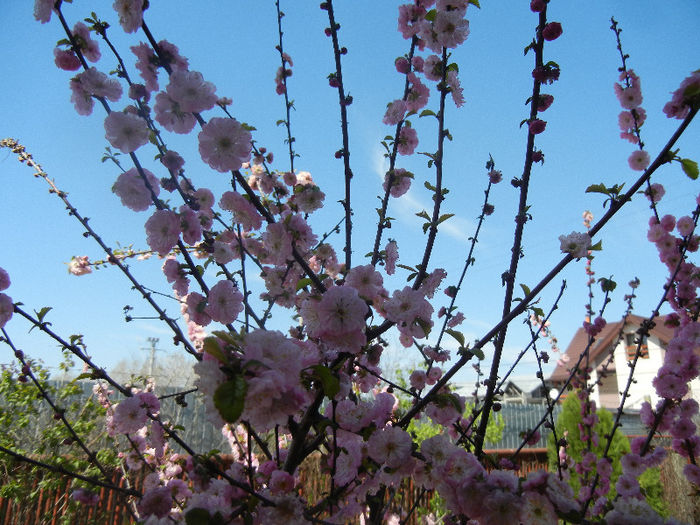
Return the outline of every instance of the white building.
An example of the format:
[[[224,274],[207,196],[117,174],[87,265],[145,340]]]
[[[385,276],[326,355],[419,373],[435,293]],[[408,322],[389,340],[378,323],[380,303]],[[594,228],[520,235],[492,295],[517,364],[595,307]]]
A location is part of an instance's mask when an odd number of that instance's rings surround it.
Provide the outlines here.
[[[638,349],[639,335],[637,331],[645,319],[631,314],[625,324],[621,321],[607,324],[590,347],[587,359],[584,355],[580,367],[591,367],[591,382],[596,383],[591,396],[597,405],[610,409],[615,409],[619,406],[622,392],[626,387],[630,373],[630,366]],[[664,325],[663,318],[659,318],[642,343],[634,374],[635,381],[631,384],[628,398],[625,403],[626,408],[639,409],[644,401],[650,401],[654,406],[659,399],[653,386],[652,381],[663,362],[666,346],[673,336],[673,329]],[[589,337],[583,328],[579,328],[567,349],[564,358],[567,362],[558,365],[548,380],[554,388],[561,388],[569,377],[571,368],[576,364],[588,345]],[[700,401],[700,381],[696,378],[691,384],[692,396]],[[700,352],[698,347],[695,352]]]

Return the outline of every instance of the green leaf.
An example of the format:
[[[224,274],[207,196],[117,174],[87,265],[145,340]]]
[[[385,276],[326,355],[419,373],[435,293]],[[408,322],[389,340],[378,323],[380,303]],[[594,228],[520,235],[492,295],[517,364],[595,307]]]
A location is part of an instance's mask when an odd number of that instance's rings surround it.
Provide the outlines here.
[[[690,159],[685,158],[680,160],[683,170],[686,175],[693,180],[697,179],[699,175],[698,163]]]
[[[430,333],[431,331],[431,327],[429,323],[420,318],[416,318],[416,323],[420,326],[424,333],[426,338]]]
[[[464,335],[460,332],[455,330],[450,329],[446,329],[445,332],[446,333],[455,339],[460,345],[461,346],[465,346],[465,339]]]
[[[312,280],[309,278],[303,278],[298,281],[296,285],[295,291],[298,291],[305,287],[313,284]]]
[[[439,224],[447,220],[453,216],[455,215],[451,213],[447,213],[449,214],[444,214],[440,216],[438,220],[438,224]]]
[[[473,5],[480,9],[481,7],[479,1],[480,0],[469,0],[469,2],[468,3]]]
[[[237,375],[230,380],[220,385],[216,390],[213,397],[214,403],[217,409],[224,420],[229,423],[233,423],[237,421],[243,411],[246,392],[247,392],[247,383],[242,375]]]
[[[43,307],[39,312],[35,312],[40,323],[43,323],[44,318],[49,311],[52,310],[52,307]]]
[[[339,380],[328,367],[321,365],[316,365],[311,368],[314,370],[315,375],[322,383],[324,393],[328,398],[332,399],[338,394],[340,386],[339,384]]]
[[[435,112],[429,109],[425,109],[420,113],[419,117],[430,116],[437,116]]]
[[[469,351],[476,356],[479,360],[483,360],[485,359],[485,355],[481,348],[473,348],[475,349],[470,349]]]
[[[599,184],[590,185],[585,191],[587,193],[601,193],[606,195],[610,194],[607,188],[604,184],[601,183]]]
[[[525,295],[526,296],[530,294],[531,292],[531,291],[528,286],[524,285],[525,284],[520,284],[520,286],[523,291]]]
[[[617,284],[612,278],[602,278],[598,279],[599,284],[600,283],[602,291],[605,292],[612,292],[616,288]]]
[[[416,213],[416,216],[423,218],[429,221],[431,219],[427,212],[424,210],[419,213]]]
[[[532,310],[534,314],[540,318],[544,318],[545,315],[543,309],[539,307],[533,307]]]
[[[207,337],[204,341],[203,348],[205,353],[207,353],[221,362],[225,364],[226,360],[225,355],[214,337]]]
[[[239,344],[239,340],[235,338],[232,334],[226,331],[213,331],[212,334],[218,338],[230,344],[235,346]]]

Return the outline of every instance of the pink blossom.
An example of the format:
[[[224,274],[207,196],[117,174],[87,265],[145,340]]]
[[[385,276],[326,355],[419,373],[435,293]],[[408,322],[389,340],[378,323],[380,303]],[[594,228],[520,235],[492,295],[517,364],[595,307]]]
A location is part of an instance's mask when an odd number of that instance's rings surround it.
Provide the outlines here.
[[[671,101],[666,104],[663,109],[664,113],[670,118],[683,119],[689,114],[691,106],[692,94],[697,100],[697,94],[700,89],[700,71],[695,71],[688,77],[682,81],[678,89],[673,92]]]
[[[643,150],[636,150],[628,157],[628,163],[631,169],[638,171],[643,171],[649,166],[650,160],[649,154]]]
[[[684,216],[679,218],[676,224],[676,227],[680,235],[684,237],[691,235],[695,226],[694,222],[692,218],[688,216]]]
[[[114,422],[115,428],[118,433],[129,434],[136,432],[145,425],[148,418],[148,414],[143,402],[138,396],[132,396],[125,399],[117,405],[114,411]]]
[[[463,89],[461,86],[457,71],[453,70],[449,70],[447,74],[447,84],[450,89],[450,93],[452,97],[453,101],[457,107],[461,107],[464,105],[465,101],[463,94]]]
[[[133,114],[113,111],[106,118],[104,122],[104,127],[106,132],[105,136],[112,146],[118,149],[123,153],[131,153],[148,142],[149,134],[149,130],[145,120]]]
[[[367,444],[368,448],[368,455],[379,464],[384,465],[390,468],[399,468],[406,461],[410,458],[412,442],[411,436],[405,431],[398,427],[389,427],[375,431],[370,437]]]
[[[411,374],[409,378],[409,382],[412,388],[414,388],[419,391],[425,388],[427,381],[427,375],[424,371],[420,370],[414,370]]]
[[[142,23],[143,19],[143,0],[115,0],[113,6],[119,17],[120,24],[125,32],[132,33],[138,30]]]
[[[629,110],[637,108],[641,105],[643,99],[640,86],[637,84],[630,85],[629,87],[623,87],[619,84],[614,84],[616,95],[622,107]]]
[[[395,67],[398,73],[407,74],[410,72],[410,66],[408,60],[404,57],[398,57],[395,61]]]
[[[160,123],[166,130],[181,134],[186,134],[193,130],[196,123],[196,118],[192,113],[184,111],[179,106],[171,97],[164,93],[157,93],[156,100],[154,107],[156,121]]]
[[[434,54],[427,57],[424,62],[424,73],[426,77],[430,80],[437,81],[441,81],[443,78],[443,71],[442,62],[441,58]]]
[[[413,67],[414,71],[421,72],[423,72],[424,64],[424,60],[422,57],[418,56],[414,56],[411,62],[411,63]]]
[[[88,256],[79,256],[77,257],[72,257],[70,262],[68,264],[68,272],[73,275],[78,276],[87,274],[92,273],[92,270]]]
[[[463,18],[464,14],[457,10],[451,11],[437,11],[433,25],[433,30],[436,34],[437,43],[446,48],[455,48],[464,42],[470,33],[468,20]],[[442,50],[431,47],[433,51],[438,52]]]
[[[145,211],[152,203],[152,195],[135,167],[119,175],[111,190],[120,198],[123,205],[134,211]],[[145,176],[148,181],[154,197],[158,196],[160,191],[158,179],[148,170],[142,169]]]
[[[75,79],[79,81],[84,92],[93,96],[106,98],[111,101],[116,102],[122,97],[122,88],[118,81],[109,77],[92,66],[91,68],[77,75]]]
[[[170,82],[166,89],[168,96],[179,105],[180,111],[198,113],[211,108],[216,104],[217,98],[215,91],[215,87],[212,83],[205,81],[200,72],[192,71],[179,70],[173,72],[170,77]]]
[[[0,291],[3,291],[10,287],[11,281],[9,275],[5,269],[1,268],[0,269]]]
[[[663,186],[659,183],[655,183],[650,185],[650,187],[646,189],[644,193],[651,202],[658,203],[662,199],[665,194],[665,190]]]
[[[98,42],[92,39],[90,34],[90,30],[86,25],[81,22],[77,22],[74,26],[73,30],[74,36],[83,55],[89,62],[97,62],[101,57]]]
[[[227,191],[222,194],[219,205],[222,209],[232,212],[235,223],[240,223],[245,230],[258,230],[262,225],[262,218],[250,201],[237,192]]]
[[[0,293],[0,328],[4,327],[9,320],[12,316],[14,311],[14,304],[11,298],[7,295],[3,293]]]
[[[690,463],[689,463],[684,467],[683,472],[687,479],[697,487],[700,487],[700,466]]]
[[[542,35],[544,39],[548,41],[552,41],[558,38],[563,32],[561,24],[557,22],[551,22],[546,24],[542,31]]]
[[[62,49],[57,46],[54,50],[54,59],[56,66],[63,70],[70,71],[77,71],[81,66],[80,61],[73,51],[69,49]]]
[[[166,256],[177,243],[181,232],[180,225],[180,220],[177,214],[169,210],[162,210],[157,210],[147,221],[145,225],[147,236],[147,243],[152,250],[157,252],[162,256]]]
[[[546,4],[545,0],[531,0],[530,5],[530,7],[531,11],[539,13],[545,9]]]
[[[496,184],[502,181],[502,172],[498,170],[493,169],[488,172],[488,176],[491,184]]]
[[[412,179],[414,178],[413,174],[402,168],[395,168],[393,172],[394,178],[391,186],[390,195],[393,197],[397,198],[405,194],[410,188]],[[388,186],[391,172],[387,172],[384,179],[383,188],[386,192]]]
[[[212,319],[206,311],[207,301],[202,295],[196,292],[190,292],[185,299],[186,312],[192,322],[193,322],[200,326],[206,326],[210,323]]]
[[[219,282],[210,289],[208,297],[208,303],[205,311],[214,321],[226,324],[233,323],[243,309],[243,296],[234,285],[231,281],[225,280]]]
[[[130,47],[130,49],[137,58],[135,65],[145,83],[145,86],[148,91],[157,91],[159,87],[158,84],[156,64],[159,62],[154,52],[150,46],[142,42],[137,46]]]
[[[422,83],[415,73],[409,73],[407,77],[410,82],[410,88],[405,100],[406,108],[409,112],[417,112],[427,105],[430,93],[428,87]]]
[[[572,254],[576,259],[587,256],[591,243],[590,236],[586,233],[573,232],[567,236],[562,235],[559,238],[561,244],[560,248],[562,252]]]
[[[403,118],[406,112],[407,108],[407,104],[405,100],[395,100],[387,106],[387,110],[383,119],[383,123],[387,125],[397,125]]]
[[[75,488],[71,493],[72,499],[84,505],[92,506],[97,505],[100,499],[100,495],[88,489],[79,488]]]
[[[305,185],[298,185],[294,187],[293,201],[301,212],[310,213],[322,207],[325,194],[316,185],[310,184]]]
[[[368,310],[366,303],[360,298],[356,289],[350,286],[340,286],[328,289],[323,295],[317,307],[319,324],[318,335],[340,336],[352,332],[360,332],[364,327],[364,317]]]
[[[388,275],[393,275],[395,271],[395,265],[398,258],[398,246],[396,241],[390,240],[387,244],[385,248],[385,269]]]
[[[50,20],[54,5],[54,0],[35,0],[34,7],[34,16],[36,20],[42,23],[46,23]]]
[[[205,124],[199,135],[199,151],[202,158],[209,166],[220,172],[234,171],[240,169],[243,162],[249,161],[252,145],[250,132],[243,127],[237,120],[215,117]]]
[[[371,264],[356,266],[349,271],[346,277],[345,284],[357,290],[360,296],[372,300],[383,290],[383,279],[381,274],[375,270]]]
[[[407,126],[403,126],[400,133],[398,141],[398,153],[402,155],[409,155],[413,154],[418,143],[417,133],[414,128]]]
[[[539,119],[534,119],[529,122],[528,126],[530,134],[535,135],[542,133],[545,130],[547,122]]]
[[[202,212],[196,212],[187,205],[182,205],[180,209],[179,217],[180,221],[180,229],[182,233],[182,238],[184,242],[190,245],[193,245],[200,241],[202,237],[202,226],[200,218]]]
[[[399,6],[398,29],[405,39],[409,39],[416,35],[420,29],[420,25],[424,18],[426,11],[424,8],[409,4]]]
[[[145,490],[141,499],[138,504],[138,509],[142,517],[155,516],[162,518],[166,517],[169,513],[173,504],[173,500],[170,488],[163,486],[157,486],[157,487]]]

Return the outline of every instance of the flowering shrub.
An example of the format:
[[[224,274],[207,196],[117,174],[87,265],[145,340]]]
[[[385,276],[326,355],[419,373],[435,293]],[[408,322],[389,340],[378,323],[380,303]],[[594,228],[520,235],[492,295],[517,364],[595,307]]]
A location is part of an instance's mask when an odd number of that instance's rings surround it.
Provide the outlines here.
[[[84,363],[83,379],[93,379],[109,435],[122,438],[124,477],[145,472],[143,490],[121,489],[87,446],[82,449],[98,472],[90,478],[66,471],[67,476],[109,487],[128,502],[133,518],[144,523],[343,523],[362,516],[372,524],[408,518],[416,509],[403,509],[400,517],[386,514],[394,490],[409,476],[427,490],[437,491],[454,522],[497,523],[671,522],[657,515],[635,489],[638,477],[663,455],[651,442],[656,432],[671,432],[673,451],[689,459],[685,475],[699,487],[700,469],[695,462],[700,442],[693,420],[699,404],[686,396],[700,369],[696,265],[689,260],[700,244],[695,231],[700,204],[680,218],[659,213],[665,188],[649,180],[664,163],[679,162],[687,176],[698,178],[697,164],[672,148],[697,114],[700,103],[700,72],[691,73],[663,111],[682,122],[653,160],[640,135],[646,118],[639,76],[627,67],[616,22],[612,21],[622,63],[615,90],[623,110],[618,119],[623,138],[636,146],[627,162],[640,176],[628,185],[591,184],[587,192],[604,194],[607,211],[587,232],[560,236],[562,259],[533,287],[521,285],[522,297],[516,297],[524,230],[532,218],[528,197],[533,169],[546,159],[538,141],[550,132],[557,99],[542,90],[558,83],[562,68],[545,54],[550,43],[566,36],[566,25],[549,19],[547,0],[532,0],[534,34],[524,53],[533,59],[528,115],[521,123],[526,141],[524,171],[510,181],[519,194],[509,266],[502,274],[503,308],[500,320],[477,339],[467,340],[460,305],[468,293],[467,271],[476,263],[474,255],[483,223],[494,211],[490,191],[504,179],[490,155],[483,180],[485,196],[461,275],[456,278],[435,264],[434,243],[454,215],[446,212],[450,113],[468,103],[453,53],[471,37],[469,14],[479,7],[478,0],[420,0],[398,7],[398,29],[405,42],[405,54],[392,62],[404,89],[388,97],[386,112],[375,119],[390,127],[382,143],[387,164],[373,234],[353,229],[366,213],[356,202],[366,191],[352,167],[348,107],[354,103],[343,72],[342,34],[332,1],[321,2],[335,65],[326,82],[337,94],[342,146],[332,154],[342,166],[342,219],[326,220],[325,189],[316,175],[297,169],[290,83],[296,63],[284,49],[283,13],[277,8],[279,67],[268,76],[284,108],[278,124],[286,135],[284,156],[262,145],[265,138],[239,116],[240,109],[189,62],[174,43],[154,37],[148,23],[147,1],[114,0],[120,28],[145,40],[126,51],[113,46],[113,28],[95,14],[71,27],[62,1],[36,0],[34,15],[42,23],[58,21],[66,34],[54,52],[57,66],[68,72],[71,100],[78,114],[88,116],[104,109],[104,132],[109,146],[104,158],[121,169],[112,190],[129,210],[145,213],[146,251],[114,251],[18,141],[1,141],[46,182],[107,256],[103,262],[121,271],[181,348],[196,360],[197,386],[208,407],[210,424],[220,427],[230,443],[230,464],[190,447],[161,415],[157,386],[120,385],[91,359],[79,337],[64,338],[46,322],[47,308],[33,314],[13,298],[9,274],[0,270],[0,318],[3,342],[23,359],[7,330],[24,319]],[[659,402],[641,411],[650,436],[634,442],[626,457],[616,499],[608,501],[600,475],[587,488],[574,495],[562,469],[517,477],[512,458],[495,465],[483,451],[488,427],[510,373],[502,362],[509,323],[520,317],[542,321],[524,352],[532,348],[543,382],[542,365],[549,357],[535,347],[559,299],[545,312],[537,298],[565,266],[602,248],[593,238],[641,191],[652,205],[649,234],[670,277],[643,331],[660,321],[677,328],[654,385]],[[388,231],[397,221],[391,211],[419,178],[431,195],[432,209],[419,212],[424,240],[420,262],[412,262]],[[417,351],[423,363],[410,373],[410,407],[400,407],[382,358],[390,333],[408,351]],[[177,319],[162,306],[161,298],[134,276],[126,260],[142,254],[163,259],[162,271],[181,310]],[[309,501],[299,483],[298,468],[312,454],[318,455],[330,488],[321,500]],[[450,382],[467,365],[474,366],[480,377],[473,414],[465,418],[466,399]],[[444,429],[417,444],[407,429],[421,415]],[[602,280],[606,300],[595,321],[586,324],[590,348],[605,323],[603,312],[615,282]],[[548,404],[537,427],[523,433],[523,446],[539,440],[539,428],[548,423],[559,392]],[[206,169],[231,181],[225,192],[203,187]],[[197,164],[173,146],[191,138],[203,164]],[[418,153],[427,159],[427,169],[409,171],[398,164]],[[76,276],[90,273],[90,259],[77,255],[68,267]],[[119,64],[111,76],[90,65],[108,55]],[[583,370],[584,386],[587,362],[578,361],[566,386]],[[606,462],[622,404],[600,461]],[[666,301],[674,311],[662,321],[657,310]],[[593,409],[582,418],[589,432],[596,422]],[[81,487],[74,498],[89,503],[91,499]],[[109,397],[116,390],[127,398],[117,403]],[[480,370],[488,349],[491,370]],[[156,161],[146,169],[143,160],[154,153]],[[357,260],[368,245],[367,260]]]

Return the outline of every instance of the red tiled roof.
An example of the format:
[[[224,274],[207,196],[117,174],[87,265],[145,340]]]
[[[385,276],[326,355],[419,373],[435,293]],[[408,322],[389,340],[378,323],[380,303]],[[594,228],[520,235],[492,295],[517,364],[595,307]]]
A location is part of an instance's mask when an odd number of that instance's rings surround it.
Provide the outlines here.
[[[589,336],[582,327],[577,330],[564,355],[569,356],[569,361],[563,365],[558,364],[549,378],[550,382],[562,382],[567,380],[570,374],[568,369],[575,365],[588,344]],[[594,362],[603,351],[608,350],[619,334],[623,326],[623,322],[619,321],[615,323],[608,323],[596,338],[590,350],[590,361]],[[650,335],[654,335],[664,344],[668,343],[673,336],[674,330],[663,323],[663,317],[657,319],[655,326],[650,331]],[[627,320],[627,326],[639,327],[646,318],[635,315],[630,315]]]

